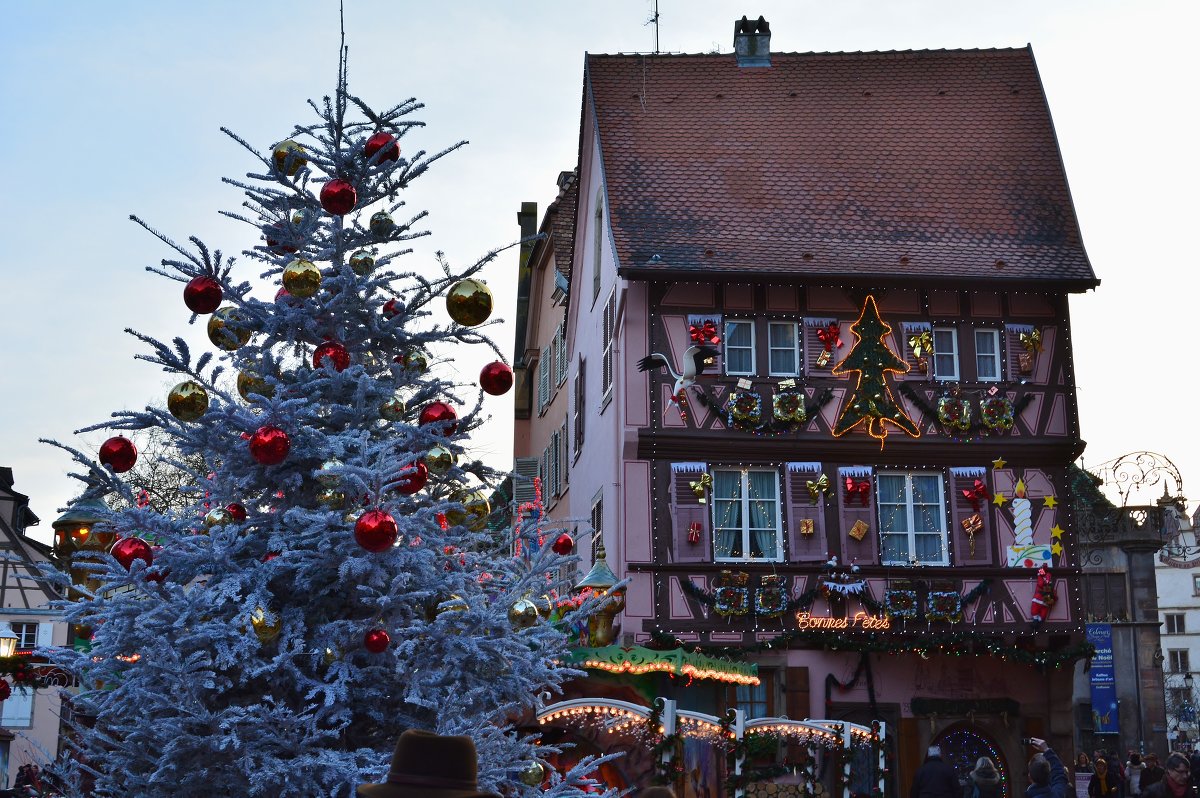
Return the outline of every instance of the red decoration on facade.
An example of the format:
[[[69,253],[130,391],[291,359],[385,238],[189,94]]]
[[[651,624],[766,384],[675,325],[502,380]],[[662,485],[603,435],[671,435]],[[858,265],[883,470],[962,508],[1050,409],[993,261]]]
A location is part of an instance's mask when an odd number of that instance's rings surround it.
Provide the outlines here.
[[[689,334],[692,341],[696,343],[710,345],[716,345],[720,343],[720,337],[717,331],[716,325],[713,321],[709,320],[701,324],[694,324],[689,326]]]
[[[840,336],[840,325],[836,322],[831,322],[825,327],[816,329],[817,336],[823,345],[825,352],[831,352],[835,348],[839,348],[843,345]]]
[[[692,522],[688,528],[687,537],[688,543],[694,545],[700,543],[702,531],[702,526],[700,522]]]
[[[869,507],[871,484],[869,479],[857,480],[848,475],[845,479],[846,500],[848,505],[856,496],[860,501],[862,507]]]
[[[975,479],[973,488],[969,489],[962,489],[962,495],[970,502],[974,512],[981,512],[982,507],[981,503],[985,501],[991,501],[992,497],[987,487],[982,480]]]
[[[1037,570],[1037,582],[1031,604],[1031,610],[1032,622],[1036,625],[1044,622],[1057,599],[1053,578],[1049,569],[1043,565]]]

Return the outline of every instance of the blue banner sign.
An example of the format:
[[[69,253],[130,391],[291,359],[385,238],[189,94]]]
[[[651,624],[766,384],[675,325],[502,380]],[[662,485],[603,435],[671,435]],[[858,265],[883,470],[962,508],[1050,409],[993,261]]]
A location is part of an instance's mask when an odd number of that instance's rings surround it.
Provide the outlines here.
[[[1090,623],[1086,625],[1086,638],[1095,648],[1095,653],[1092,659],[1090,669],[1090,696],[1094,729],[1095,734],[1119,734],[1117,696],[1116,691],[1112,641],[1112,628],[1110,624]]]

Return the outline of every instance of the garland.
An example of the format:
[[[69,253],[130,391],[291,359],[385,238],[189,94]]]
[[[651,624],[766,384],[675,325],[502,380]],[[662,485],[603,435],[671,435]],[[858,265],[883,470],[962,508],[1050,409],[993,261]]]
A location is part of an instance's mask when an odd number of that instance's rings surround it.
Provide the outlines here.
[[[826,582],[822,580],[821,584],[808,590],[787,602],[781,610],[778,606],[762,608],[757,600],[752,603],[754,614],[760,614],[766,617],[776,617],[790,613],[808,610],[819,596],[831,597],[831,592],[825,589]],[[681,579],[681,586],[685,593],[711,608],[716,609],[719,600],[716,595],[705,590],[696,585],[689,579]],[[863,590],[856,594],[862,605],[872,612],[878,614],[884,606]]]
[[[29,657],[25,655],[17,655],[0,659],[0,677],[10,677],[12,681],[12,686],[37,688],[44,686],[43,680],[31,665]],[[0,692],[5,688],[0,687]]]
[[[782,735],[771,732],[749,732],[740,740],[734,740],[735,736],[733,730],[734,714],[731,710],[720,721],[722,738],[735,742],[727,749],[727,777],[725,781],[726,795],[733,795],[737,789],[744,789],[750,784],[780,777],[791,772],[792,766],[788,763],[747,767],[747,760],[760,755],[777,754],[783,739]],[[739,774],[735,773],[735,763],[740,757],[743,761],[743,771]]]
[[[1090,659],[1096,651],[1092,644],[1084,643],[1055,651],[1034,650],[998,643],[995,637],[975,632],[963,631],[908,640],[898,639],[855,638],[833,633],[814,633],[798,630],[789,630],[769,639],[744,646],[700,644],[686,642],[669,633],[657,631],[651,633],[655,647],[668,648],[686,647],[691,650],[711,656],[731,658],[787,646],[795,640],[802,640],[808,648],[826,648],[833,650],[903,654],[913,653],[923,656],[947,654],[955,656],[989,656],[1005,661],[1031,665],[1041,668],[1050,667],[1058,668],[1084,658]]]
[[[651,748],[655,770],[651,780],[654,785],[672,785],[684,776],[684,768],[682,759],[677,748],[681,738],[678,732],[668,735],[661,735],[659,731],[663,707],[662,703],[656,700],[652,704],[650,714],[645,722],[650,739],[658,739]],[[663,762],[663,755],[669,750],[673,755],[669,762]]]
[[[761,403],[761,397],[759,403],[758,421],[752,424],[748,420],[737,420],[736,424],[729,424],[734,428],[752,433],[758,436],[775,437],[795,432],[803,428],[804,424],[794,421],[762,420]],[[825,388],[812,399],[806,398],[803,407],[804,418],[811,419],[827,404],[833,400],[834,396],[832,389]],[[731,401],[729,406],[731,415],[734,406]],[[707,397],[703,403],[707,404]]]
[[[938,407],[931,406],[909,382],[901,382],[898,387],[902,395],[916,406],[926,418],[936,419],[941,426],[954,437],[969,438],[977,435],[981,437],[1010,429],[1016,419],[1036,397],[1028,392],[1013,404],[1004,399],[1004,404],[996,403],[996,397],[989,397],[981,400],[981,413],[988,412],[987,417],[978,421],[967,418],[966,411],[969,406],[966,400],[947,396],[939,397]],[[987,411],[983,409],[986,403]]]

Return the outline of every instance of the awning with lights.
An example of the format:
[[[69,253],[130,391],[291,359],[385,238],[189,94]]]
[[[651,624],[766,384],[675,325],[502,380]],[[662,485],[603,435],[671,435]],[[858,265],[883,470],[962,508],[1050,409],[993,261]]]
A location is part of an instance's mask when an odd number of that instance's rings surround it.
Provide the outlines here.
[[[582,648],[574,649],[568,659],[568,663],[584,668],[616,673],[629,673],[637,675],[654,672],[662,672],[694,679],[707,679],[745,685],[758,685],[757,664],[737,662],[686,651],[680,648],[669,650],[654,650],[639,646],[625,647],[611,645],[604,647]]]

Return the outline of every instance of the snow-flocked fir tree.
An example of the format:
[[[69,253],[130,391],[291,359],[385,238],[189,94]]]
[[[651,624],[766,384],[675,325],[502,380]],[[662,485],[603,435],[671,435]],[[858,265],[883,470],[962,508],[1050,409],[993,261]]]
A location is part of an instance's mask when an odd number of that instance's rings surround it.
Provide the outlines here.
[[[548,610],[547,603],[571,589],[559,576],[570,561],[550,550],[559,532],[541,528],[540,513],[528,514],[518,532],[489,530],[484,490],[496,477],[468,456],[469,433],[487,421],[484,391],[433,355],[469,345],[495,347],[477,327],[490,308],[487,293],[470,281],[496,252],[457,274],[441,258],[435,275],[395,269],[423,214],[400,220],[402,190],[460,143],[434,155],[400,152],[420,104],[412,100],[378,114],[347,91],[344,50],[336,95],[311,105],[319,118],[264,154],[229,132],[262,162],[247,181],[226,181],[246,191],[245,212],[227,214],[262,230],[263,243],[249,252],[272,293],[281,278],[285,288],[272,302],[257,299],[232,262],[193,238],[187,248],[152,230],[178,254],[149,270],[187,284],[184,298],[222,353],[193,356],[181,338],[168,345],[134,332],[151,350],[139,356],[180,379],[166,406],[119,414],[86,430],[162,430],[182,456],[178,468],[203,461],[209,473],[190,472],[195,501],[182,512],[161,513],[138,499],[139,485],[121,476],[131,455],[119,434],[102,447],[100,461],[64,445],[82,467],[83,498],[122,497],[91,534],[119,536],[111,552],[76,551],[72,567],[89,569],[98,586],[65,605],[65,619],[90,638],[90,649],[47,651],[79,680],[70,697],[70,748],[52,769],[69,793],[105,796],[345,796],[359,783],[384,780],[395,740],[408,727],[473,736],[479,749],[481,788],[568,798],[594,788],[589,761],[530,787],[530,764],[551,751],[514,728],[567,679],[582,674],[557,664],[599,597]],[[501,362],[480,381],[498,392],[512,373]],[[457,322],[439,323],[432,311],[443,301]],[[55,572],[65,591],[69,576]]]

